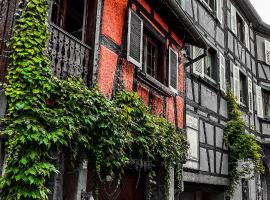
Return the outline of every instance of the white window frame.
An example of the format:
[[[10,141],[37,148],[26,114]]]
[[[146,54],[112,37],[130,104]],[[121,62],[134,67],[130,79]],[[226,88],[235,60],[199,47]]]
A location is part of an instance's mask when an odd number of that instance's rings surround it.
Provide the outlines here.
[[[254,104],[253,95],[253,83],[251,78],[249,76],[248,78],[248,100],[249,112],[252,113],[253,113],[254,108],[252,107],[254,107],[253,102]]]

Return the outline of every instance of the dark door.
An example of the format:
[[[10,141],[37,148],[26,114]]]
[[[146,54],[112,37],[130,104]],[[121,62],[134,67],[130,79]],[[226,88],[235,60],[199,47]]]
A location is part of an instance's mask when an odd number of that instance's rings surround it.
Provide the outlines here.
[[[100,195],[100,199],[103,200],[145,200],[145,191],[146,185],[145,183],[146,181],[144,173],[140,174],[136,173],[129,172],[125,174],[120,183],[120,185],[117,185],[117,180],[112,183],[108,183],[105,185],[101,187]]]

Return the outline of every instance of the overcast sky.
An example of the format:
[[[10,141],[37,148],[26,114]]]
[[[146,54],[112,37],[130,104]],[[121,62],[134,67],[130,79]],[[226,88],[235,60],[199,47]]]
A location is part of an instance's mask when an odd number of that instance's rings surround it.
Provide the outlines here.
[[[251,2],[254,6],[257,11],[263,20],[265,22],[269,24],[270,26],[270,0],[250,0]]]

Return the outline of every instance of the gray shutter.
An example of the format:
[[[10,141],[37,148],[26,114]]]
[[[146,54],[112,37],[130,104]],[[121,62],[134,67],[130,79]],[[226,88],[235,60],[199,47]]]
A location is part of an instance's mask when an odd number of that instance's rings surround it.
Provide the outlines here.
[[[234,91],[234,95],[238,103],[240,103],[240,83],[239,68],[235,65],[233,65],[233,79]]]
[[[217,8],[216,9],[217,17],[221,24],[223,24],[223,0],[217,0],[216,2],[216,6]]]
[[[270,42],[266,40],[265,41],[265,61],[269,66],[270,64]]]
[[[201,59],[193,64],[193,73],[199,76],[204,77],[204,58]],[[194,59],[202,55],[203,55],[204,51],[205,50],[194,46],[192,48],[193,51],[192,56],[193,60]]]
[[[127,60],[131,62],[140,68],[142,68],[142,59],[143,39],[143,22],[141,18],[132,10],[130,8],[129,13],[128,33],[128,37],[127,56]]]
[[[225,60],[224,56],[220,53],[219,54],[219,63],[220,69],[219,67],[220,73],[220,89],[224,92],[226,93],[226,69]]]
[[[247,23],[245,21],[245,44],[247,49],[250,50],[250,40],[249,27]]]
[[[257,107],[257,113],[258,117],[263,118],[264,116],[263,108],[262,95],[262,91],[260,86],[256,85],[256,99],[257,103],[256,101]]]
[[[249,110],[252,114],[253,112],[253,92],[252,79],[248,77],[248,96],[249,106]]]
[[[176,92],[177,92],[178,88],[178,53],[171,48],[169,48],[169,84],[170,88]]]
[[[236,9],[233,5],[232,3],[231,6],[231,29],[234,34],[237,35],[237,28],[236,13]]]

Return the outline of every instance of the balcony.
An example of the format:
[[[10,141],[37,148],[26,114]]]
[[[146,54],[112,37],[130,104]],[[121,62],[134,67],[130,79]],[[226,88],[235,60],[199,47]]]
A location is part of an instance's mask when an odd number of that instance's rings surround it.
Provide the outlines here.
[[[83,79],[86,84],[88,82],[89,72],[89,63],[91,52],[91,48],[64,30],[52,23],[50,25],[50,31],[51,35],[50,38],[47,52],[50,59],[51,60],[52,70],[55,76],[60,79],[64,79],[69,76],[75,77],[79,77]]]

